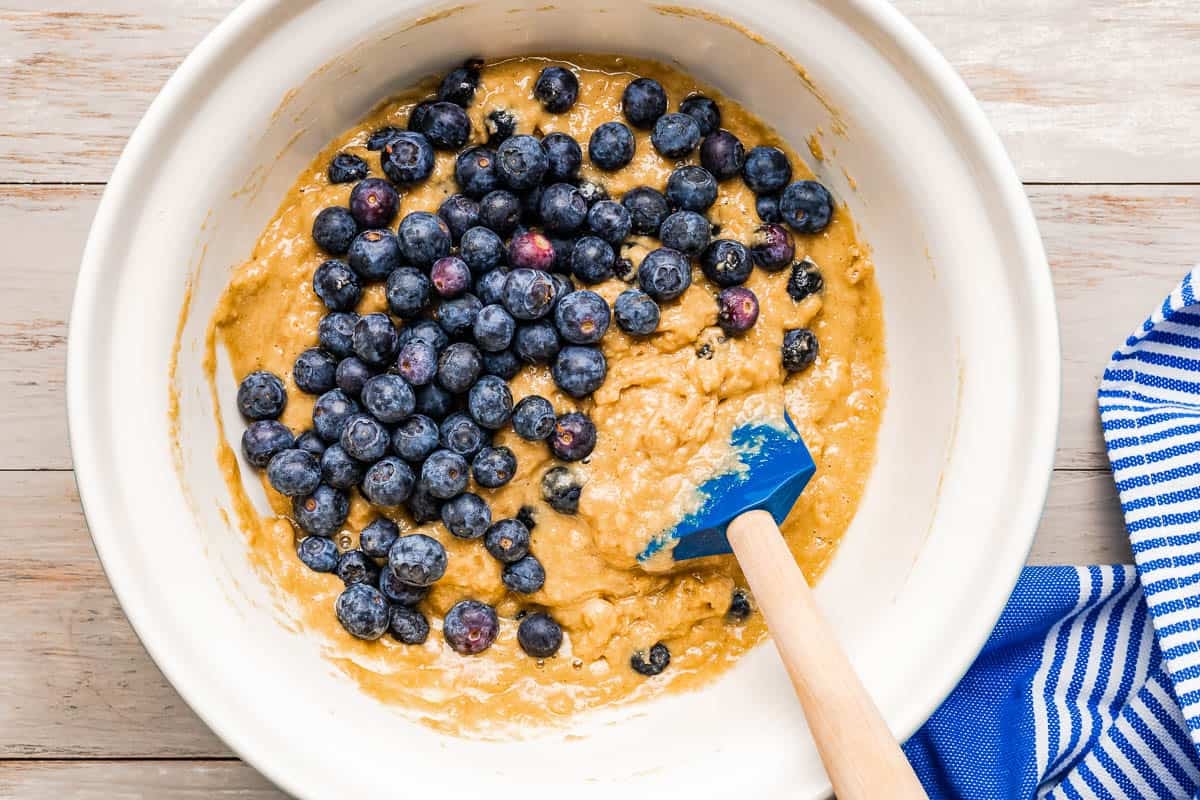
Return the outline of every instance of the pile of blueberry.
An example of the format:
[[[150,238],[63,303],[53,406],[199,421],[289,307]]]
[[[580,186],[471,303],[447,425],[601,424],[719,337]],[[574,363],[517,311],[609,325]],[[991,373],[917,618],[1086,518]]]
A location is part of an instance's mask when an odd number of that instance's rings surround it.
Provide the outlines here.
[[[691,96],[672,114],[661,84],[645,77],[630,82],[623,95],[623,115],[635,127],[653,130],[650,142],[663,157],[679,161],[699,147],[701,166],[683,165],[673,171],[664,192],[641,186],[612,201],[601,184],[580,180],[583,148],[567,134],[516,135],[516,119],[505,109],[487,116],[487,145],[466,147],[472,128],[466,111],[478,87],[480,62],[472,61],[448,74],[435,98],[413,107],[405,130],[388,126],[371,134],[366,148],[378,152],[383,178],[369,176],[368,162],[348,152],[335,155],[327,169],[331,183],[354,183],[348,205],[323,209],[313,222],[312,239],[330,257],[315,270],[312,288],[329,310],[316,331],[319,344],[297,357],[292,372],[297,389],[316,396],[311,429],[296,436],[278,420],[287,401],[283,381],[268,372],[252,372],[239,385],[238,408],[251,421],[242,438],[243,453],[279,493],[292,498],[294,523],[307,535],[298,542],[298,557],[312,570],[336,573],[347,585],[334,606],[338,620],[355,637],[372,640],[388,632],[403,644],[422,644],[429,634],[429,622],[416,606],[447,569],[447,552],[436,539],[419,533],[402,535],[396,523],[381,515],[360,532],[360,547],[340,553],[332,537],[346,523],[352,489],[378,508],[404,507],[418,524],[440,520],[454,537],[478,540],[503,565],[502,582],[512,592],[531,595],[544,585],[545,569],[530,549],[531,510],[494,522],[489,504],[469,487],[498,488],[510,481],[518,467],[512,450],[491,443],[493,432],[511,425],[524,440],[543,441],[563,463],[586,459],[595,447],[597,431],[586,413],[557,413],[548,399],[532,395],[515,404],[508,383],[526,365],[548,365],[557,387],[576,400],[589,397],[605,380],[608,366],[599,345],[612,321],[630,336],[649,336],[659,327],[660,303],[676,300],[691,284],[692,258],[718,287],[719,324],[731,336],[747,331],[758,319],[758,299],[744,284],[755,265],[772,272],[791,266],[788,292],[797,301],[822,289],[821,275],[812,261],[793,262],[792,230],[813,234],[827,227],[834,209],[829,193],[816,181],[793,181],[788,157],[774,146],[750,149],[720,126],[720,109],[710,98]],[[719,183],[737,175],[756,193],[761,225],[751,245],[713,237],[705,212],[717,199]],[[446,642],[462,655],[482,652],[493,643],[499,624],[492,606],[467,598],[453,607],[442,621]],[[431,176],[435,150],[456,151],[455,178],[459,189],[435,214],[417,211],[399,217],[400,191]],[[632,160],[635,138],[625,123],[600,124],[588,142],[588,158],[603,171],[619,170]],[[552,114],[567,111],[578,100],[578,78],[568,69],[551,65],[542,71],[533,94]],[[562,642],[562,628],[549,614],[523,615],[517,641],[535,659],[553,656]],[[576,513],[582,488],[569,467],[558,464],[542,476],[542,497],[558,513]],[[811,331],[797,328],[785,335],[781,361],[793,373],[812,365],[819,345]],[[637,270],[618,254],[631,234],[658,236],[662,246],[648,253]],[[662,643],[631,657],[631,667],[646,676],[661,673],[671,657]],[[388,313],[356,314],[365,284],[384,282]],[[638,283],[618,296],[612,309],[598,293],[584,288],[615,276]]]

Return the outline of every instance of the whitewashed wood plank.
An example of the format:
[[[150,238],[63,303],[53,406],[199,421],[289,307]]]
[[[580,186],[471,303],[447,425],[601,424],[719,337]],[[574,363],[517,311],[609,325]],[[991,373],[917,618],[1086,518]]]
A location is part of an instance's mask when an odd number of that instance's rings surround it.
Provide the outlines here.
[[[6,610],[0,633],[0,758],[204,757],[230,754],[180,699],[147,656],[119,608],[97,560],[80,511],[73,479],[70,472],[0,472],[0,503],[7,523],[0,527],[0,607]],[[1105,473],[1057,472],[1030,563],[1096,563],[1130,561],[1109,476]],[[13,796],[4,790],[4,777],[0,771],[0,798]]]
[[[978,96],[1026,180],[1078,182],[1175,182],[1200,180],[1200,151],[1187,146],[1200,119],[1192,77],[1200,71],[1200,8],[1191,0],[1006,0],[897,0],[896,4],[940,48]],[[103,181],[126,138],[159,88],[190,49],[236,4],[236,0],[173,0],[169,4],[138,0],[8,0],[0,18],[0,181]]]
[[[59,800],[64,797],[91,800],[280,800],[287,797],[250,767],[239,761],[10,761],[0,763],[0,796],[12,800]]]

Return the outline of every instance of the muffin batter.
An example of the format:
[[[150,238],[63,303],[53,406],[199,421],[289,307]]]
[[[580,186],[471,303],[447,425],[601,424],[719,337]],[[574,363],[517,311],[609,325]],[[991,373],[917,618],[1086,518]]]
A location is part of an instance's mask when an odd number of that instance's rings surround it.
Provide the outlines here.
[[[494,443],[510,447],[518,459],[517,477],[498,491],[471,487],[490,503],[496,521],[533,508],[532,550],[546,567],[546,584],[533,596],[511,594],[500,581],[500,566],[477,541],[457,540],[439,523],[419,528],[446,545],[450,568],[421,605],[434,628],[424,645],[405,646],[386,636],[375,643],[356,640],[340,628],[332,610],[343,583],[334,575],[311,572],[297,559],[290,501],[263,483],[275,516],[260,516],[247,499],[235,450],[223,445],[220,458],[252,559],[300,627],[323,640],[328,658],[368,691],[442,729],[475,736],[496,736],[521,725],[552,722],[589,708],[641,699],[708,682],[767,635],[757,612],[741,624],[725,619],[734,588],[745,584],[730,555],[675,564],[657,559],[649,571],[634,560],[649,540],[697,504],[695,488],[729,459],[728,434],[741,421],[779,417],[785,405],[809,447],[819,469],[782,529],[810,582],[822,573],[855,512],[872,465],[885,390],[881,302],[867,250],[856,241],[854,223],[843,206],[823,234],[795,236],[797,259],[808,256],[822,269],[824,291],[797,303],[785,291],[789,272],[755,270],[747,284],[762,304],[758,324],[741,337],[727,339],[716,325],[715,289],[695,267],[693,285],[679,300],[663,304],[658,333],[634,340],[613,325],[601,345],[610,365],[607,379],[593,397],[579,403],[558,391],[546,367],[526,367],[511,384],[515,401],[533,392],[550,399],[559,413],[584,409],[598,426],[598,445],[588,460],[570,466],[585,482],[577,516],[560,515],[540,500],[541,475],[557,463],[543,444],[526,442],[505,428]],[[338,151],[361,155],[381,177],[378,154],[364,148],[369,133],[385,125],[403,127],[412,106],[430,93],[427,85],[383,104],[332,143],[300,175],[245,263],[236,270],[209,325],[207,367],[212,381],[218,343],[227,349],[236,381],[254,370],[266,369],[285,379],[289,400],[281,421],[296,433],[310,428],[313,399],[292,384],[292,364],[300,352],[317,344],[317,324],[327,310],[311,289],[313,270],[326,258],[309,235],[315,215],[326,206],[346,203],[352,184],[330,184],[325,167]],[[586,148],[582,178],[601,183],[613,199],[640,185],[663,189],[674,166],[651,148],[647,131],[637,130],[634,161],[614,174],[598,171],[585,156],[588,137],[600,123],[621,119],[621,92],[634,76],[654,77],[667,89],[670,111],[689,95],[700,91],[719,102],[724,126],[750,147],[775,144],[788,154],[797,180],[812,176],[802,160],[773,131],[737,104],[664,64],[625,58],[583,56],[567,59],[520,58],[487,65],[471,107],[472,145],[486,139],[485,117],[496,108],[514,112],[520,133],[568,132]],[[440,634],[441,617],[464,597],[496,605],[501,632],[490,650],[468,658],[451,651]],[[707,215],[724,237],[750,244],[759,221],[752,192],[735,178],[721,183],[719,198]],[[516,641],[517,613],[545,609],[563,626],[567,638],[557,656],[540,661],[523,654]],[[580,100],[567,113],[549,114],[532,96],[533,83],[547,62],[568,65],[580,76]],[[401,213],[436,210],[455,189],[453,152],[439,151],[431,179],[402,191]],[[810,327],[820,340],[820,357],[808,371],[789,377],[779,362],[783,331]],[[630,654],[662,640],[671,650],[670,667],[647,679],[629,668]],[[346,529],[334,538],[342,549],[356,546],[358,532],[380,513],[354,491]],[[366,287],[358,312],[387,311],[381,284]],[[636,263],[657,241],[636,237],[620,254]],[[594,288],[611,304],[628,284],[616,278]],[[405,534],[419,529],[400,511],[394,517]]]

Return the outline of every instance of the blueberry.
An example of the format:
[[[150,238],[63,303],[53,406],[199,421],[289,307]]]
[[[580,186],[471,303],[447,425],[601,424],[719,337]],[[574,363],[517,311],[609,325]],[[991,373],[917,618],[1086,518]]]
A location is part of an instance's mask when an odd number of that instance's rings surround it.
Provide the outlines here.
[[[312,454],[319,459],[323,454],[326,449],[326,444],[314,430],[308,430],[295,439],[295,446]]]
[[[498,189],[485,195],[480,202],[480,225],[489,229],[502,236],[507,236],[514,231],[521,219],[522,207],[520,199],[508,190]]]
[[[519,624],[517,634],[518,642],[523,651],[531,657],[542,659],[554,656],[562,645],[563,633],[561,626],[548,615],[540,612],[526,616]]]
[[[777,272],[792,263],[794,252],[794,246],[791,234],[782,225],[773,223],[760,226],[755,232],[751,247],[751,255],[754,263],[771,272]]]
[[[717,104],[711,99],[702,95],[693,95],[684,99],[680,104],[679,110],[695,119],[699,126],[702,135],[706,136],[719,129],[721,121],[721,113]]]
[[[391,181],[401,186],[417,183],[429,177],[433,170],[435,159],[433,146],[428,138],[421,132],[408,131],[399,133],[392,137],[383,148],[381,155],[381,165],[384,172]]]
[[[465,459],[457,453],[445,449],[435,451],[426,458],[421,470],[421,482],[433,497],[443,500],[451,498],[465,490],[469,479],[468,465]]]
[[[416,411],[435,420],[441,420],[450,413],[453,408],[454,400],[453,396],[435,383],[431,383],[416,390]]]
[[[501,144],[497,151],[498,172],[503,183],[514,191],[524,191],[539,185],[549,167],[548,158],[539,140],[532,136],[519,134],[510,137]]]
[[[307,452],[296,448],[289,448],[276,453],[269,461],[267,467],[267,477],[272,487],[282,494],[292,497],[311,494],[320,482],[320,468],[316,458]]]
[[[411,415],[415,407],[415,398],[411,387],[401,376],[392,374],[383,374],[370,378],[364,385],[360,398],[363,405],[377,420],[388,425],[396,424]]]
[[[543,69],[536,82],[533,90],[534,96],[546,110],[552,113],[561,113],[570,109],[576,102],[579,92],[579,81],[575,74],[568,69],[558,66],[550,66]]]
[[[555,258],[555,251],[549,239],[541,233],[536,231],[524,231],[513,236],[508,249],[508,259],[511,266],[516,269],[531,269],[547,271],[553,266]]]
[[[345,262],[331,258],[319,265],[313,273],[313,291],[331,311],[350,311],[356,307],[361,297],[361,288],[357,277]]]
[[[634,651],[630,660],[631,667],[635,672],[648,677],[657,675],[664,671],[670,662],[670,652],[664,643],[658,642],[650,648],[648,653],[643,650]]]
[[[337,255],[345,254],[358,230],[358,226],[349,210],[343,207],[329,207],[322,210],[315,218],[312,230],[312,236],[317,245],[330,254]]]
[[[718,324],[727,335],[736,335],[746,332],[756,323],[759,313],[759,302],[753,291],[742,286],[736,286],[723,289],[717,298],[718,310]]]
[[[367,555],[360,550],[347,550],[338,560],[335,573],[347,586],[355,584],[375,584],[378,579],[379,568]]]
[[[553,325],[548,321],[540,321],[519,327],[515,335],[513,349],[520,360],[528,364],[539,365],[550,363],[561,349],[561,341]]]
[[[393,314],[402,319],[410,319],[422,313],[429,306],[432,285],[428,278],[414,267],[402,267],[393,271],[387,278],[385,295],[389,309]]]
[[[622,109],[627,119],[637,128],[650,129],[667,110],[667,96],[660,82],[650,78],[637,78],[628,84],[622,95]]]
[[[450,231],[453,243],[458,243],[465,232],[471,228],[478,225],[479,213],[479,203],[463,194],[455,194],[445,199],[437,211],[438,215],[446,224]]]
[[[486,117],[484,123],[488,136],[487,143],[489,147],[496,147],[516,132],[516,119],[511,111],[504,109],[494,109]]]
[[[509,272],[508,268],[498,267],[486,272],[475,281],[474,292],[485,306],[503,304],[503,288]]]
[[[413,386],[424,386],[430,383],[436,376],[438,355],[436,349],[429,343],[415,338],[402,347],[396,361],[396,369],[399,375]]]
[[[610,312],[607,302],[598,294],[589,290],[581,290],[569,293],[556,304],[554,314],[556,328],[561,337],[568,342],[575,344],[593,344],[599,341],[607,331],[610,323]]]
[[[588,206],[582,195],[575,187],[565,183],[555,183],[545,189],[540,199],[540,217],[545,228],[549,232],[561,234],[571,234],[582,226],[588,214]]]
[[[466,292],[471,286],[471,273],[469,268],[463,260],[455,256],[446,256],[434,262],[430,271],[430,278],[434,288],[442,298],[454,298]]]
[[[539,319],[549,313],[556,294],[556,284],[545,271],[524,268],[518,268],[511,271],[506,280],[503,293],[503,306],[516,320],[530,320]]]
[[[444,389],[453,394],[460,394],[466,392],[483,371],[479,350],[475,345],[464,342],[457,342],[446,347],[439,356],[437,376],[437,382]]]
[[[465,492],[443,504],[441,511],[443,524],[456,537],[469,540],[482,538],[491,524],[491,510],[487,502],[474,493]]]
[[[778,194],[772,194],[770,195],[758,195],[755,201],[757,214],[762,222],[773,223],[782,221],[779,208],[779,202],[780,198]]]
[[[674,170],[668,178],[666,196],[673,206],[682,209],[699,212],[703,212],[713,205],[718,195],[718,183],[713,174],[703,167],[692,165],[685,165]]]
[[[471,131],[471,123],[463,107],[450,102],[438,101],[427,106],[419,121],[421,131],[435,148],[446,150],[458,150],[467,142]]]
[[[731,600],[730,605],[726,613],[726,621],[733,624],[739,624],[745,622],[753,612],[753,608],[748,594],[746,590],[741,588],[735,588],[731,596]]]
[[[361,360],[353,356],[342,359],[335,370],[335,382],[338,388],[351,397],[358,397],[366,381],[375,374],[373,370]]]
[[[449,342],[449,337],[438,323],[432,320],[412,321],[402,329],[400,336],[400,342],[402,346],[412,341],[423,341],[430,345],[439,353]]]
[[[499,625],[495,611],[491,606],[475,600],[462,600],[454,605],[446,615],[443,621],[443,634],[447,643],[453,649],[461,655],[472,655],[482,652],[490,647],[497,636]]]
[[[363,465],[350,456],[341,445],[336,443],[328,446],[320,456],[321,480],[335,489],[348,490],[354,487],[361,481],[363,474]]]
[[[812,365],[819,353],[819,343],[817,338],[811,330],[802,328],[785,331],[782,347],[782,362],[785,369],[791,373],[802,372]]]
[[[392,436],[393,449],[401,458],[413,463],[419,463],[437,448],[439,431],[438,425],[430,418],[421,414],[411,416],[397,427]]]
[[[349,201],[349,211],[361,229],[387,229],[396,217],[399,207],[399,195],[388,181],[378,178],[366,178],[355,185],[350,194]]]
[[[698,256],[709,243],[711,228],[709,221],[697,212],[688,210],[681,210],[673,213],[664,221],[659,233],[659,238],[665,246],[679,251],[689,256]]]
[[[447,564],[447,554],[440,542],[426,535],[417,533],[399,537],[388,552],[388,565],[401,581],[412,586],[430,586],[444,575]]]
[[[612,245],[597,236],[583,236],[577,240],[572,251],[570,261],[572,274],[581,281],[588,284],[600,283],[611,277],[616,257]]]
[[[769,146],[755,146],[746,155],[742,170],[743,179],[749,188],[756,194],[772,194],[780,191],[791,181],[792,167],[785,153],[780,148]]]
[[[466,459],[473,458],[487,443],[487,439],[483,431],[469,415],[462,413],[455,413],[450,415],[442,422],[439,432],[439,442],[441,447]]]
[[[603,185],[599,183],[587,180],[582,180],[578,182],[577,187],[583,196],[589,207],[600,201],[610,199],[607,191]]]
[[[415,606],[429,594],[429,587],[412,586],[402,582],[390,568],[380,570],[378,581],[378,586],[382,594],[393,604],[410,608]],[[382,557],[386,558],[386,553]]]
[[[563,514],[572,515],[577,513],[583,485],[568,467],[556,466],[548,470],[543,476],[541,483],[541,492],[543,500],[556,511]]]
[[[793,264],[786,288],[788,295],[796,302],[802,301],[812,294],[818,294],[823,290],[824,284],[822,275],[817,265],[809,257]]]
[[[522,505],[515,516],[515,519],[520,522],[531,532],[536,527],[535,514],[535,510],[532,506],[526,505]]]
[[[330,182],[335,184],[344,183],[360,180],[368,175],[369,167],[363,159],[350,153],[339,153],[331,159],[327,171],[327,175]]]
[[[401,643],[407,645],[421,645],[427,640],[430,630],[429,622],[422,613],[414,608],[402,606],[393,606],[390,611],[389,629],[392,636]]]
[[[717,180],[726,180],[740,174],[745,158],[745,149],[740,140],[728,130],[721,129],[705,137],[699,150],[701,163]]]
[[[484,372],[501,378],[505,380],[510,380],[518,374],[523,366],[520,360],[512,350],[504,350],[497,352],[484,352],[482,356]]]
[[[470,294],[465,294],[460,297],[449,300],[444,300],[435,308],[434,317],[447,335],[455,338],[459,338],[469,335],[472,330],[482,306],[478,298]]]
[[[373,558],[386,558],[391,547],[399,535],[399,528],[393,521],[384,517],[378,517],[363,528],[360,534],[360,549],[367,555]]]
[[[660,248],[647,253],[638,270],[638,279],[641,289],[654,299],[661,302],[673,300],[680,296],[691,284],[691,265],[685,254],[669,248]]]
[[[556,132],[546,135],[542,140],[542,146],[546,153],[548,162],[547,171],[543,179],[546,183],[573,182],[578,178],[579,171],[582,165],[582,149],[578,142],[572,137],[565,133]]]
[[[608,122],[597,127],[590,137],[588,147],[588,157],[601,170],[614,171],[622,168],[632,161],[635,150],[635,141],[631,130],[625,125],[619,122]]]
[[[428,110],[434,101],[427,99],[414,105],[410,111],[407,123],[407,130],[419,132],[422,130],[428,116]]]
[[[369,136],[366,143],[366,148],[370,151],[381,151],[391,139],[403,132],[401,129],[391,126],[384,126],[372,132]]]
[[[741,243],[726,239],[720,239],[713,242],[705,248],[699,259],[702,271],[709,280],[721,287],[728,287],[742,284],[748,279],[753,269],[753,264],[748,250]]]
[[[811,234],[823,231],[829,224],[833,214],[833,200],[828,190],[820,183],[813,181],[801,181],[791,184],[782,192],[779,205],[781,217],[786,224],[798,232]]]
[[[360,489],[368,501],[378,506],[398,506],[410,497],[415,483],[415,477],[410,467],[398,457],[386,456],[373,464],[368,468],[363,478]]]
[[[418,211],[406,215],[400,224],[397,233],[401,253],[410,264],[419,267],[429,267],[438,259],[449,255],[452,244],[449,228],[441,218],[434,214]]]
[[[458,105],[465,108],[471,104],[479,84],[481,61],[477,59],[467,60],[463,65],[452,70],[444,77],[439,87],[437,94],[438,99]]]
[[[513,408],[513,400],[512,395],[505,381],[495,376],[483,374],[471,388],[468,397],[468,410],[474,421],[484,428],[495,430],[506,426],[510,420]]]
[[[394,325],[388,315],[383,313],[373,313],[362,316],[356,324],[352,338],[355,353],[366,364],[380,368],[390,365],[398,350],[398,334]]]
[[[558,417],[554,430],[548,440],[553,454],[562,461],[579,461],[590,455],[596,443],[596,428],[587,416],[578,412],[571,412]]]
[[[501,186],[500,176],[497,167],[496,153],[487,147],[476,146],[463,151],[456,157],[455,168],[455,179],[461,192],[476,200]]]
[[[357,323],[358,315],[352,312],[333,312],[324,316],[318,324],[318,340],[321,348],[339,359],[348,357],[353,355],[353,342],[352,337],[354,327]]]
[[[365,640],[377,640],[384,634],[390,622],[390,608],[382,594],[376,588],[360,583],[348,586],[335,601],[335,613],[343,628],[354,637]]]
[[[530,543],[530,532],[528,526],[516,519],[504,519],[495,523],[488,528],[484,540],[485,547],[492,556],[502,563],[506,564],[518,561],[528,555]]]
[[[268,371],[256,371],[249,374],[242,380],[237,393],[237,406],[242,415],[251,420],[277,419],[286,407],[287,396],[283,383],[278,377]]]
[[[420,525],[431,523],[440,519],[440,512],[443,501],[433,496],[423,482],[418,483],[406,504],[408,510],[414,522]]]
[[[614,304],[614,317],[619,328],[629,335],[644,336],[651,334],[657,329],[660,319],[660,310],[658,305],[647,293],[631,288],[621,293]]]
[[[652,145],[663,157],[674,160],[685,158],[695,149],[700,142],[702,135],[699,123],[690,115],[683,113],[667,113],[659,117],[655,123],[651,138]]]
[[[632,260],[626,257],[616,259],[613,268],[613,272],[615,276],[628,283],[633,282],[636,278],[637,274],[637,270],[634,266]]]
[[[622,197],[621,203],[630,214],[632,231],[638,234],[656,236],[662,224],[671,211],[666,198],[662,193],[650,187],[642,186],[631,190]]]
[[[516,326],[514,319],[502,306],[493,304],[482,307],[476,318],[473,328],[473,335],[478,347],[483,351],[494,352],[505,350],[511,344]]]
[[[311,348],[302,352],[296,359],[293,369],[293,379],[298,389],[309,394],[321,394],[334,388],[336,384],[335,378],[338,361],[330,353],[318,348]]]
[[[542,588],[545,582],[545,571],[540,561],[531,554],[505,566],[502,572],[502,580],[505,586],[512,591],[523,594],[533,594]]]
[[[494,269],[500,263],[504,256],[504,247],[503,242],[495,232],[485,227],[478,226],[469,229],[463,234],[460,244],[459,255],[475,275],[483,275]]]
[[[338,561],[338,553],[336,544],[329,538],[314,536],[308,536],[300,540],[297,544],[297,554],[302,563],[314,572],[331,573],[336,569]]]
[[[632,229],[632,221],[630,213],[624,205],[610,200],[603,200],[592,205],[587,214],[587,224],[590,231],[614,247],[620,245],[628,236]]]
[[[312,416],[313,426],[320,437],[327,442],[337,442],[348,418],[360,410],[358,404],[348,396],[346,392],[339,388],[325,393],[318,398],[314,405]]]
[[[390,439],[388,432],[380,422],[368,414],[360,413],[350,418],[343,429],[340,439],[341,448],[351,457],[361,462],[372,463],[383,457],[389,449]]]
[[[568,395],[577,399],[587,397],[601,386],[607,374],[607,362],[599,348],[570,345],[565,347],[558,353],[552,368],[552,376],[557,386]]]
[[[575,289],[574,284],[570,278],[563,274],[557,273],[552,273],[551,278],[555,284],[555,296],[552,302],[551,311],[555,308],[560,300]]]
[[[516,457],[508,447],[484,447],[472,460],[471,469],[475,482],[483,488],[498,488],[508,483],[515,474],[517,465]]]
[[[556,417],[552,404],[543,397],[536,395],[529,395],[516,404],[512,417],[513,426],[516,433],[524,439],[531,441],[541,441],[550,436],[554,429]]]
[[[338,532],[345,523],[349,513],[349,498],[347,494],[325,484],[319,484],[311,494],[301,497],[294,497],[292,503],[293,516],[298,526],[309,535],[328,537]]]
[[[271,418],[252,422],[244,431],[241,440],[242,451],[247,461],[255,467],[264,468],[276,454],[294,447],[296,443],[291,431],[281,423]]]

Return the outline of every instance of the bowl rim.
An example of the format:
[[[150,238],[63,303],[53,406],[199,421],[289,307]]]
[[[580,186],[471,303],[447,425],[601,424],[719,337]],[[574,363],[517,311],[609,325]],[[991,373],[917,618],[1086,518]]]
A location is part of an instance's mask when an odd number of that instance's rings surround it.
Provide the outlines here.
[[[76,484],[93,544],[110,585],[141,644],[192,711],[238,756],[278,787],[293,796],[305,796],[306,787],[275,758],[239,730],[235,714],[217,704],[206,704],[194,687],[190,667],[161,644],[160,632],[131,596],[131,565],[119,549],[119,530],[98,511],[104,504],[106,474],[88,422],[88,386],[82,381],[95,337],[88,335],[103,318],[97,303],[112,241],[119,233],[119,214],[137,188],[132,178],[159,137],[169,133],[171,120],[184,112],[183,103],[232,43],[273,16],[301,14],[313,1],[292,4],[287,0],[244,0],[201,39],[159,91],[129,138],[102,193],[83,252],[69,320],[66,377],[68,432]],[[1026,536],[1020,561],[1000,565],[1003,579],[992,584],[1000,589],[978,598],[980,614],[991,622],[964,634],[958,650],[971,656],[943,671],[945,679],[936,685],[937,701],[916,720],[898,720],[901,742],[917,730],[957,685],[993,631],[1032,546],[1052,476],[1057,445],[1061,399],[1061,356],[1058,318],[1048,261],[1029,199],[999,136],[961,77],[929,40],[887,0],[809,0],[823,7],[840,7],[839,15],[857,16],[875,27],[909,62],[931,92],[945,100],[946,126],[958,126],[974,149],[985,179],[1000,190],[996,200],[1019,254],[1042,349],[1031,381],[1042,390],[1045,414],[1032,426],[1028,451],[1029,487],[1012,511],[1015,532]]]

